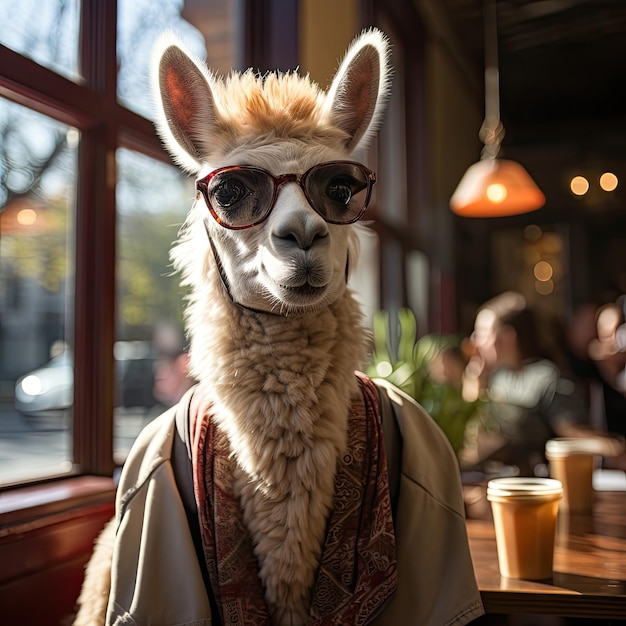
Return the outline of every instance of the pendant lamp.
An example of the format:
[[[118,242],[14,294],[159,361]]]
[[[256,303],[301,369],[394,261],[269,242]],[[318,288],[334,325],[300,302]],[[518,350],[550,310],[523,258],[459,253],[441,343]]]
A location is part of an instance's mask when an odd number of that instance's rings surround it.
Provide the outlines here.
[[[455,214],[467,217],[499,217],[520,214],[536,210],[545,204],[545,197],[526,170],[518,162],[497,158],[504,135],[504,129],[500,119],[499,86],[499,75],[497,53],[497,29],[495,0],[485,0],[484,6],[485,28],[485,119],[478,135],[484,145],[480,161],[470,166],[464,175],[450,200],[450,207]]]

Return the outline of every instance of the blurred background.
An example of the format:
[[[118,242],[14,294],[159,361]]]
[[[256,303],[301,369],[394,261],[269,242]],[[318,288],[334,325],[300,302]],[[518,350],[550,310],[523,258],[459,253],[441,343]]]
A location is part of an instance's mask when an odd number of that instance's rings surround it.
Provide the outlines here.
[[[626,212],[624,194],[626,150],[626,4],[619,0],[497,0],[497,41],[500,115],[504,129],[499,156],[521,162],[545,195],[545,204],[536,211],[504,217],[462,217],[450,211],[450,199],[467,168],[481,157],[480,129],[485,117],[485,4],[480,0],[54,0],[0,0],[0,49],[0,477],[6,484],[76,471],[109,475],[125,454],[139,429],[187,387],[181,292],[169,266],[168,250],[193,199],[193,181],[173,167],[154,134],[148,80],[151,44],[164,28],[174,29],[217,74],[253,66],[258,71],[300,69],[326,88],[348,43],[364,28],[377,25],[391,38],[394,72],[392,95],[379,137],[360,158],[379,173],[374,200],[367,214],[373,232],[363,243],[362,265],[352,280],[370,325],[382,310],[392,321],[400,311],[411,311],[415,337],[471,334],[477,307],[502,291],[515,290],[557,327],[565,329],[580,305],[613,303],[626,289]],[[388,339],[398,345],[400,331],[391,323]]]

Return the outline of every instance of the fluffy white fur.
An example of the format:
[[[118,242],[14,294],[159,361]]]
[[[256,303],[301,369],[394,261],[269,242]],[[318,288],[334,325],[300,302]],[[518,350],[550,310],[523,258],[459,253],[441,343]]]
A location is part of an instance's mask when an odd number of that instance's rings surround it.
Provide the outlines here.
[[[191,344],[194,372],[210,372],[211,394],[216,398],[214,417],[228,436],[239,467],[235,485],[244,513],[244,521],[252,535],[274,624],[304,624],[308,610],[309,594],[321,551],[328,512],[332,502],[336,459],[344,448],[350,395],[355,391],[354,369],[362,365],[366,353],[360,312],[352,297],[346,293],[344,298],[318,311],[285,317],[255,313],[222,299],[213,298],[209,307],[203,297],[192,304],[190,322],[196,330]],[[209,272],[206,295],[213,294],[220,278],[214,270]]]
[[[274,210],[262,224],[243,231],[226,230],[212,219],[202,198],[197,198],[171,256],[191,292],[187,315],[192,374],[211,390],[218,425],[227,435],[237,462],[235,486],[260,566],[260,574],[274,625],[304,625],[333,495],[336,462],[345,447],[347,418],[352,394],[358,391],[353,371],[363,366],[366,356],[366,337],[358,304],[346,284],[348,271],[358,260],[357,225],[329,225],[313,211],[297,184],[282,186]],[[249,71],[219,80],[168,34],[156,46],[154,84],[159,97],[158,129],[168,150],[181,166],[201,177],[220,166],[242,164],[260,166],[275,174],[300,173],[319,162],[347,158],[367,142],[378,127],[389,85],[388,42],[378,30],[363,32],[350,47],[327,94],[308,78],[293,73],[258,76]],[[82,590],[83,610],[88,610],[89,591]]]
[[[73,626],[99,626],[104,624],[111,581],[111,561],[116,527],[113,521],[107,524],[96,540],[91,558],[87,568],[84,581],[78,603],[81,609],[73,622]]]

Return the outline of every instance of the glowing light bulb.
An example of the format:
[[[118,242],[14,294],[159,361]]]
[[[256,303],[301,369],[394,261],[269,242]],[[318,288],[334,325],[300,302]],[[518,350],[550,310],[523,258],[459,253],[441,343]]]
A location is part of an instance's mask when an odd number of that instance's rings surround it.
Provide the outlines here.
[[[589,189],[589,182],[585,177],[581,176],[575,176],[570,182],[570,188],[572,192],[576,195],[581,196],[587,193]]]
[[[599,182],[600,186],[604,191],[608,192],[613,191],[617,188],[618,184],[618,179],[616,175],[610,172],[606,172],[600,176]]]
[[[506,199],[507,195],[507,189],[503,184],[499,183],[492,183],[487,187],[486,192],[487,198],[492,202],[497,203],[501,203]]]

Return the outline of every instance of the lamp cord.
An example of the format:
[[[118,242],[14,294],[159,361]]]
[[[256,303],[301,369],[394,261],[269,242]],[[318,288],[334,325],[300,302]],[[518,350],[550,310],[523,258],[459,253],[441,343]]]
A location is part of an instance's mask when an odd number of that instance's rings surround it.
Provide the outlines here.
[[[484,0],[484,31],[485,53],[485,118],[478,135],[484,145],[481,155],[481,159],[488,158],[495,158],[499,152],[501,143],[504,137],[505,131],[500,119],[499,79],[497,29],[497,19],[496,0]]]

